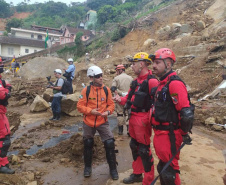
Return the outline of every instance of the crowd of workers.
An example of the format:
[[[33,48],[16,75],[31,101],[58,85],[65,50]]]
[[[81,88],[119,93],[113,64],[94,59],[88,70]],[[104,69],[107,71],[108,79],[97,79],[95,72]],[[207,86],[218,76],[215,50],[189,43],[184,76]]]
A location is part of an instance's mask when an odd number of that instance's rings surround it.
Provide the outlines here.
[[[191,104],[185,84],[172,69],[172,67],[176,61],[176,57],[173,51],[167,48],[161,48],[152,55],[142,52],[138,53],[130,60],[132,69],[137,77],[134,79],[125,73],[125,68],[122,64],[116,67],[116,76],[113,80],[111,89],[103,84],[103,71],[97,66],[90,67],[87,71],[87,75],[90,79],[90,85],[83,88],[77,104],[77,108],[79,112],[83,113],[84,168],[84,177],[90,177],[92,173],[92,158],[94,143],[94,136],[97,130],[105,147],[107,161],[109,165],[110,174],[113,180],[118,180],[118,176],[114,136],[109,127],[108,116],[112,114],[115,108],[117,114],[118,124],[118,134],[123,135],[123,125],[127,125],[127,130],[128,134],[131,138],[129,145],[132,153],[133,161],[132,165],[133,173],[127,178],[123,179],[123,184],[131,184],[135,182],[140,182],[144,185],[154,184],[154,161],[150,145],[151,141],[152,129],[154,132],[153,145],[159,161],[157,165],[161,185],[181,185],[180,175],[179,158],[182,143],[191,144],[191,139],[189,135],[192,128],[194,116],[194,106]],[[2,118],[0,126],[0,173],[15,173],[9,168],[6,154],[10,145],[9,128],[9,124],[5,114],[5,102],[7,101],[10,90],[10,85],[1,81],[2,92],[8,92],[0,94],[0,103],[3,102],[0,107]],[[59,120],[60,116],[60,103],[62,98],[61,89],[64,82],[61,77],[62,73],[61,69],[57,69],[53,72],[58,81],[50,87],[53,89],[54,95],[52,106],[53,116],[50,120]],[[73,64],[73,59],[68,59],[69,67],[64,71],[71,74],[66,79],[72,83],[75,72],[75,67]],[[153,71],[148,68],[152,63]],[[73,92],[72,85],[70,93]],[[223,180],[226,181],[225,175]]]

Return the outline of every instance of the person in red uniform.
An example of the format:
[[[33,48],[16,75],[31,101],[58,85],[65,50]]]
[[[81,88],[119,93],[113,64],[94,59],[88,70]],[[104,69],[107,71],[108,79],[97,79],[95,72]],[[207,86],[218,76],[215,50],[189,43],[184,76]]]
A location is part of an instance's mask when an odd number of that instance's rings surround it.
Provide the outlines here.
[[[156,153],[159,159],[159,164],[158,162],[157,169],[158,173],[160,173],[164,166],[170,159],[175,153],[176,155],[171,163],[164,172],[160,175],[160,179],[161,185],[177,185],[181,184],[179,173],[179,166],[178,162],[180,153],[178,151],[177,155],[176,152],[181,145],[183,141],[187,144],[191,144],[191,139],[188,133],[191,129],[193,120],[193,111],[190,104],[186,87],[182,80],[180,80],[176,73],[177,72],[172,71],[172,67],[176,60],[176,57],[173,51],[167,48],[163,48],[156,51],[154,56],[148,55],[153,61],[153,74],[155,74],[160,80],[159,86],[154,89],[154,105],[150,111],[150,117],[153,129],[155,134],[154,137],[153,142]]]
[[[152,88],[158,86],[158,81],[152,74],[151,70],[147,68],[151,64],[151,60],[146,52],[140,52],[135,55],[131,61],[132,63],[132,68],[137,77],[132,83],[127,95],[125,97],[121,97],[117,95],[113,98],[122,105],[125,105],[125,108],[130,111],[129,128],[129,133],[131,137],[130,146],[132,152],[133,160],[134,160],[132,165],[133,169],[133,173],[129,177],[124,179],[123,183],[127,184],[131,184],[135,182],[141,182],[145,185],[150,185],[150,184],[154,178],[154,170],[153,159],[150,147],[150,143],[151,131],[152,129],[150,123],[149,125],[148,112],[150,109],[151,102],[149,93],[150,93]],[[144,178],[142,177],[142,173],[144,173]]]
[[[8,98],[10,97],[11,85],[5,81],[1,79],[1,74],[0,76],[0,173],[8,174],[12,174],[16,172],[15,171],[9,168],[9,162],[7,157],[7,153],[9,148],[11,144],[10,137],[10,126],[8,120],[6,116],[6,111],[7,111],[6,107],[8,104]]]

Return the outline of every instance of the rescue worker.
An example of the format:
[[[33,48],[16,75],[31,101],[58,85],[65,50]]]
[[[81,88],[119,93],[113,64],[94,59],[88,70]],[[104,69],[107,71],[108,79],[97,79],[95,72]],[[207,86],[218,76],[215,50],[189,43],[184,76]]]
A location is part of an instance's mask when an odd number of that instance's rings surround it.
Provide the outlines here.
[[[84,171],[84,177],[90,177],[92,170],[92,157],[94,142],[94,136],[97,130],[105,147],[107,161],[109,165],[110,173],[113,180],[119,179],[116,165],[115,142],[113,134],[110,130],[109,123],[107,119],[108,115],[112,114],[115,106],[112,98],[111,92],[109,88],[103,85],[103,79],[102,77],[103,73],[101,69],[97,66],[93,66],[87,69],[87,76],[90,77],[91,82],[90,86],[87,86],[82,90],[80,98],[77,104],[77,108],[79,112],[83,113],[83,128],[84,150],[84,162],[85,166]]]
[[[179,158],[179,153],[180,152],[176,153],[183,141],[187,144],[191,144],[191,139],[187,133],[190,131],[192,125],[193,117],[193,113],[188,96],[187,90],[185,85],[178,77],[176,73],[172,69],[173,64],[176,62],[176,57],[173,51],[167,48],[161,48],[155,52],[155,55],[148,56],[153,59],[153,74],[159,77],[160,83],[157,88],[153,89],[152,93],[150,94],[154,96],[154,105],[150,111],[150,117],[153,128],[155,133],[153,141],[154,147],[159,160],[157,167],[158,174],[163,168],[173,155],[176,155],[170,165],[166,169],[160,176],[161,185],[180,185],[181,183],[179,175],[179,166],[178,162]]]
[[[150,147],[150,140],[152,128],[149,122],[148,116],[149,116],[148,112],[151,106],[151,102],[149,94],[152,88],[158,86],[158,80],[152,75],[152,71],[147,68],[151,64],[151,60],[146,52],[140,52],[135,54],[132,60],[132,68],[137,77],[134,81],[132,81],[130,89],[128,93],[125,97],[121,97],[117,94],[114,98],[114,100],[119,101],[121,105],[125,105],[125,108],[131,111],[131,116],[129,120],[129,133],[131,137],[130,146],[132,152],[133,160],[132,169],[133,167],[133,173],[129,177],[124,179],[123,183],[127,184],[131,184],[135,182],[141,182],[145,185],[150,185],[154,178],[154,170],[153,159]],[[142,177],[142,173],[144,173],[144,178]]]
[[[132,83],[133,78],[125,73],[125,69],[124,65],[117,65],[117,67],[115,68],[117,75],[113,80],[111,90],[114,94],[117,94],[121,96],[125,96],[127,93],[130,87],[131,81]],[[117,103],[115,104],[116,108],[118,124],[118,134],[121,135],[123,134],[123,126],[126,125],[127,127],[127,135],[128,133],[128,124],[127,117],[124,113],[123,115],[123,106]]]
[[[74,79],[76,67],[75,66],[73,63],[73,59],[71,58],[69,58],[68,61],[69,65],[67,69],[63,69],[65,70],[65,74],[64,72],[63,76],[66,77],[67,81],[68,81],[72,84],[71,85],[70,89],[69,94],[73,94],[72,80]]]
[[[10,169],[9,166],[9,162],[7,156],[8,150],[11,144],[10,137],[10,126],[8,120],[6,116],[6,111],[7,111],[6,107],[8,104],[8,99],[10,98],[11,86],[9,83],[1,79],[1,74],[0,76],[0,173],[9,174],[14,174],[15,172],[15,170]]]

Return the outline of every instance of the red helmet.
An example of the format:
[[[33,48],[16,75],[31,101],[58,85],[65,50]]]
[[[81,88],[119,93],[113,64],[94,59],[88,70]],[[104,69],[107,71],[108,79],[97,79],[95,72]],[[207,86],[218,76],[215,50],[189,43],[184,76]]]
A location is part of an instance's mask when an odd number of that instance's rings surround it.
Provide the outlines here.
[[[171,58],[173,61],[174,64],[176,61],[176,57],[174,53],[171,49],[166,48],[162,48],[158,50],[157,50],[154,55],[149,55],[149,58],[156,59],[162,59]]]
[[[118,66],[114,69],[116,70],[125,69],[124,65],[120,64],[121,65],[116,65]]]

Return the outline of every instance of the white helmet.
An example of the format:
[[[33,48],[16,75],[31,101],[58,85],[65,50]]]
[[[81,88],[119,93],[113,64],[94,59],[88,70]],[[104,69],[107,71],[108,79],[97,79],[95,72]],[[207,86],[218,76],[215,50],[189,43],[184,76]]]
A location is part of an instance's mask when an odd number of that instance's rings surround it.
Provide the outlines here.
[[[69,58],[68,61],[69,62],[73,62],[73,58]]]
[[[97,66],[92,66],[90,67],[89,67],[87,71],[87,75],[88,77],[92,77],[96,75],[101,74],[103,73],[101,69]]]
[[[55,69],[54,72],[61,74],[62,74],[62,73],[61,69]]]

